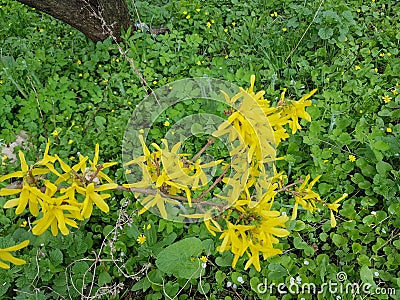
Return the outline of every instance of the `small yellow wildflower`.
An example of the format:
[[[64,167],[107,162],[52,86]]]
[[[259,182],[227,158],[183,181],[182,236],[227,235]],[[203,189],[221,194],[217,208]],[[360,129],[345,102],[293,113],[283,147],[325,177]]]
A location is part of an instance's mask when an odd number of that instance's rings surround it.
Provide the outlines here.
[[[89,104],[88,109],[92,109],[92,105],[90,105]]]
[[[197,7],[196,12],[200,12],[201,10],[202,9],[198,8]]]
[[[59,35],[57,39],[60,40],[61,40],[61,37]]]
[[[392,102],[391,101],[392,98],[386,95],[382,97],[383,101],[386,103]]]
[[[341,73],[342,77],[345,73],[343,70]]]
[[[201,256],[200,260],[205,263],[206,262],[208,261],[208,258],[205,256]]]
[[[152,224],[148,224],[146,227],[147,230],[150,230],[152,226],[150,225]]]
[[[126,169],[125,172],[125,174],[131,174],[132,171],[130,169]]]
[[[133,103],[130,101],[128,101],[128,105],[131,105]]]
[[[211,23],[214,24],[215,22],[214,18],[213,20],[212,18]]]
[[[118,58],[114,61],[119,62],[119,58]]]
[[[231,23],[234,28],[236,25],[236,24],[237,23],[233,22]]]
[[[358,65],[356,65],[355,68],[355,70],[360,70],[362,68]]]
[[[197,61],[197,65],[201,65],[201,61],[199,61],[201,60]]]
[[[83,77],[83,74],[81,73],[79,73],[79,77]]]
[[[27,225],[27,221],[25,220],[21,223],[20,227],[26,227]]]
[[[350,156],[348,158],[350,162],[355,162],[356,160],[356,156],[352,155],[348,155]]]
[[[395,95],[399,94],[399,92],[395,89],[391,92]]]
[[[225,57],[225,59],[228,59],[229,57],[228,53]]]
[[[392,131],[392,130],[389,126],[387,129],[386,127],[386,132],[391,133]]]
[[[169,125],[170,127],[170,122],[169,121],[165,121],[164,124],[164,126],[168,127]]]
[[[70,30],[69,34],[72,35],[73,34]]]
[[[363,113],[363,110],[360,110],[359,113]]]
[[[153,82],[153,85],[156,85],[158,83],[155,79]]]
[[[144,234],[140,234],[137,239],[137,241],[140,245],[141,244],[145,243],[146,239],[146,236]]]
[[[276,11],[272,13],[269,15],[272,17],[277,17],[278,15],[278,13]]]
[[[143,32],[139,29],[136,31],[139,33]]]
[[[328,77],[324,79],[327,81],[329,81],[331,79]]]
[[[209,15],[209,13],[207,12],[205,12],[205,15]]]
[[[44,32],[44,29],[42,29],[38,30],[42,33]]]
[[[0,80],[0,84],[3,84],[3,80]]]
[[[379,55],[380,57],[384,57],[385,55],[385,53],[380,53]]]
[[[226,29],[225,27],[224,32],[227,33],[228,31],[227,27]]]
[[[75,158],[76,157],[72,156],[68,158],[72,161],[76,160],[75,159]]]
[[[287,30],[287,28],[285,27],[281,29],[283,30],[281,31],[286,32]]]
[[[55,130],[51,133],[51,134],[56,137],[59,136],[60,132],[61,131]]]
[[[376,1],[374,0],[370,0],[374,3]]]
[[[141,128],[139,131],[140,134],[143,134],[144,132],[143,128],[142,130]]]
[[[324,163],[326,163],[330,160],[324,159],[326,160],[323,160]]]
[[[206,25],[207,27],[211,27],[211,23],[209,22],[207,22]]]
[[[78,59],[77,64],[79,65],[83,64],[82,63],[80,59]]]
[[[189,13],[187,11],[183,11],[183,15],[187,15]]]
[[[359,9],[356,10],[358,14],[359,13],[362,11]]]
[[[378,72],[378,68],[374,68],[374,70],[377,74]]]
[[[389,52],[385,54],[388,56],[389,58],[392,54]]]
[[[68,144],[72,144],[73,142],[73,140],[71,138],[68,142]]]
[[[192,16],[188,15],[187,14],[186,19],[190,19],[191,17]]]

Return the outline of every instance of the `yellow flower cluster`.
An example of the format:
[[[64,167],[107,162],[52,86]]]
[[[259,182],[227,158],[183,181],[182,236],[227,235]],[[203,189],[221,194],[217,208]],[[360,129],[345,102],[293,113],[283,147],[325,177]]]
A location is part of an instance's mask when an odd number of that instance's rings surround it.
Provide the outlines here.
[[[102,171],[116,163],[98,164],[99,148],[97,143],[93,161],[80,155],[78,163],[72,167],[68,165],[59,157],[49,155],[49,143],[47,143],[43,159],[31,166],[27,164],[24,154],[20,151],[19,156],[22,170],[0,177],[0,182],[12,178],[21,178],[21,182],[14,186],[9,186],[0,190],[0,196],[19,195],[19,197],[9,200],[5,203],[4,208],[14,208],[17,215],[22,213],[28,205],[31,214],[38,219],[33,222],[32,233],[36,235],[43,234],[50,226],[52,234],[56,237],[59,229],[64,236],[70,232],[67,226],[78,227],[76,220],[82,220],[91,216],[93,203],[104,212],[109,212],[109,207],[104,200],[111,196],[107,194],[99,194],[99,192],[117,188],[116,184]],[[100,184],[104,179],[108,184]],[[57,178],[51,181],[49,178]]]

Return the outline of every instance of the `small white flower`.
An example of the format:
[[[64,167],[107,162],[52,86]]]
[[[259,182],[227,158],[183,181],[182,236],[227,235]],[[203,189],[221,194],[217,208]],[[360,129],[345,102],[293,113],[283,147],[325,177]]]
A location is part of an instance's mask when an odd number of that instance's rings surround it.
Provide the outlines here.
[[[300,298],[300,300],[305,300],[305,298]]]
[[[302,280],[303,279],[299,276],[296,277],[296,282],[299,284],[301,284]]]
[[[281,214],[282,216],[286,216],[288,214],[286,212],[282,212]]]
[[[376,216],[376,212],[374,211],[372,211],[371,214],[375,216]]]
[[[120,255],[122,257],[126,254],[123,252],[121,252]]]
[[[309,265],[309,261],[307,260],[305,260],[304,263],[304,265]]]
[[[44,245],[44,243],[41,243],[40,246],[43,247]]]
[[[205,262],[203,263],[202,264],[202,268],[205,269],[207,265],[207,263]]]
[[[237,279],[239,283],[243,284],[244,282],[243,278],[242,278],[240,275]]]
[[[81,154],[78,150],[77,155],[78,156],[82,155]]]
[[[377,272],[374,272],[374,274],[377,278],[379,276],[379,272],[375,271]]]
[[[234,289],[238,288],[237,287],[236,283],[235,285],[234,283],[232,287],[234,288],[232,289]]]
[[[232,286],[232,282],[228,281],[226,285],[228,288]]]

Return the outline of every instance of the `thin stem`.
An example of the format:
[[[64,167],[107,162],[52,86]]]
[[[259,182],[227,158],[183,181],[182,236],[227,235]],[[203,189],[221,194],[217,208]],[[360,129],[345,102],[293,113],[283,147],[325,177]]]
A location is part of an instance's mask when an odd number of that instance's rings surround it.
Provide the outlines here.
[[[192,163],[196,161],[198,157],[200,157],[202,153],[204,153],[208,147],[212,145],[212,143],[217,139],[214,137],[210,139],[209,139],[206,145],[205,144],[201,150],[200,148],[200,151],[194,155],[192,159],[189,161]]]

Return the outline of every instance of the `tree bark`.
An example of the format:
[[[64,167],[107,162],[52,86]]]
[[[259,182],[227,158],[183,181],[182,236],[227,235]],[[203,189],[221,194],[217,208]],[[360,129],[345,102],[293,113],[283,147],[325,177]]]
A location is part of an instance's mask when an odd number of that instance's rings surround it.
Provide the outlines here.
[[[104,40],[109,37],[115,38],[120,42],[122,29],[126,30],[130,27],[136,28],[134,24],[131,20],[127,6],[126,0],[16,0],[19,2],[25,4],[38,10],[46,13],[70,25],[78,30],[95,42]]]

